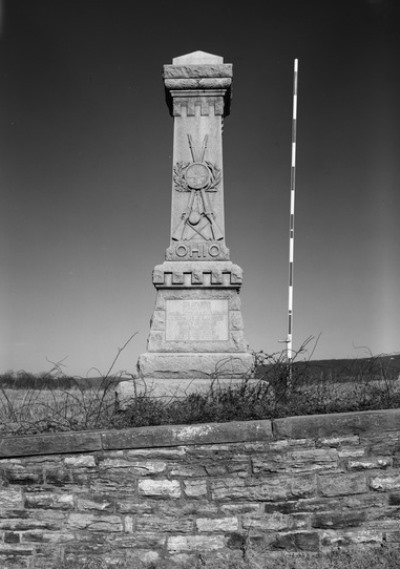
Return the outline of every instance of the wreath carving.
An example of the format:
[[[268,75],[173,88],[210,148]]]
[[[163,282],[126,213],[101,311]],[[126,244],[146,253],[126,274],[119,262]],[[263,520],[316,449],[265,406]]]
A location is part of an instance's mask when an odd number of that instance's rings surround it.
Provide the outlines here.
[[[177,162],[173,169],[173,180],[176,191],[183,192],[189,192],[192,190],[187,186],[186,175],[187,168],[193,163],[189,162]],[[222,176],[222,170],[210,162],[206,160],[204,163],[210,171],[210,180],[205,190],[209,192],[217,192],[217,186],[220,184]]]

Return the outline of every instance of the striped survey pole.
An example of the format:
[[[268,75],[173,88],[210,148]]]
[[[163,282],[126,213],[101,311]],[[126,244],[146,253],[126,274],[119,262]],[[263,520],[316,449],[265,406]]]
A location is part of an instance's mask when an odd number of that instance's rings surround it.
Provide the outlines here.
[[[289,239],[289,280],[288,303],[288,326],[287,349],[287,358],[290,365],[293,358],[292,342],[293,340],[293,292],[294,260],[294,223],[295,207],[296,153],[297,112],[298,69],[298,59],[294,59],[294,66],[293,101],[292,135],[291,173],[290,196],[290,216]]]

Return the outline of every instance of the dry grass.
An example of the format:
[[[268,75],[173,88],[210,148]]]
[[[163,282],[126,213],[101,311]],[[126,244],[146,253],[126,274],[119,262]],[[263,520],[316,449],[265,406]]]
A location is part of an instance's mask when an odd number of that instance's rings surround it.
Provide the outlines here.
[[[114,413],[114,394],[108,390],[105,395],[103,389],[91,389],[85,390],[69,389],[18,389],[2,388],[0,392],[0,434],[16,434],[20,435],[44,432],[59,432],[95,428],[108,427]]]
[[[210,378],[210,389],[208,393],[190,394],[186,398],[172,401],[156,399],[145,395],[131,399],[122,412],[116,403],[114,389],[117,381],[134,380],[132,375],[123,372],[112,374],[113,367],[123,348],[119,350],[107,373],[94,379],[65,376],[59,363],[54,365],[50,372],[37,377],[25,372],[0,376],[0,435],[21,435],[48,432],[80,430],[99,428],[120,428],[170,424],[183,424],[240,420],[270,419],[288,416],[396,408],[400,407],[399,358],[380,357],[351,360],[335,366],[335,361],[314,363],[310,359],[300,359],[307,353],[308,339],[299,350],[294,361],[290,366],[284,353],[268,355],[262,352],[255,354],[256,367],[252,374],[245,376],[241,384],[227,388],[220,387],[218,381],[218,369]]]

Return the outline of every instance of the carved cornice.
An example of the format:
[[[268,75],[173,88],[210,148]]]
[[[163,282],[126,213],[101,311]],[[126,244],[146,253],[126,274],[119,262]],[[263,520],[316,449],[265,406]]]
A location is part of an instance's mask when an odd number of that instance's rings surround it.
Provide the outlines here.
[[[196,78],[232,78],[233,74],[232,68],[232,64],[198,64],[179,66],[169,64],[164,66],[163,79]]]
[[[231,288],[240,289],[243,281],[243,271],[239,266],[231,262],[201,262],[167,261],[162,264],[156,266],[153,271],[153,283],[156,288],[205,288],[209,287],[218,288]]]
[[[183,66],[165,65],[163,77],[165,86],[167,103],[172,116],[180,116],[182,113],[182,106],[191,107],[190,99],[196,98],[198,104],[201,108],[201,114],[209,114],[209,107],[214,105],[215,115],[227,116],[230,111],[232,76],[232,64],[216,64],[214,65],[191,65]],[[175,97],[184,97],[179,102],[175,101]],[[188,111],[187,116],[191,116],[192,112]]]

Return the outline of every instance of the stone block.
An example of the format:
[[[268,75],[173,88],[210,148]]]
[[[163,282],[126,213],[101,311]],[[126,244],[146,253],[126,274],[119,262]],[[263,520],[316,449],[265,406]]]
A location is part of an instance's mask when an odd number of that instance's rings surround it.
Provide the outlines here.
[[[400,493],[390,493],[389,496],[389,506],[400,506]]]
[[[237,517],[229,517],[225,518],[200,518],[196,519],[196,527],[199,532],[216,532],[237,531],[239,528],[239,522]]]
[[[220,510],[225,514],[232,514],[236,515],[249,514],[261,514],[262,510],[260,504],[255,502],[247,502],[249,503],[220,504]]]
[[[374,490],[379,491],[395,490],[400,489],[400,476],[396,473],[389,475],[385,475],[375,476],[371,478],[369,484],[370,488]]]
[[[45,483],[57,486],[61,486],[65,484],[69,484],[73,481],[74,472],[65,468],[59,467],[55,467],[51,468],[45,468]],[[79,477],[87,479],[87,474],[77,470],[75,480]]]
[[[147,448],[140,449],[126,450],[126,456],[130,459],[136,459],[140,458],[149,459],[160,459],[164,460],[169,459],[174,460],[183,459],[186,457],[187,451],[186,447],[181,447],[163,448],[159,448],[155,447],[146,449]]]
[[[33,466],[29,468],[21,464],[9,464],[6,466],[0,466],[0,476],[10,484],[22,484],[26,485],[35,484],[43,484],[43,474],[41,466],[37,467]]]
[[[335,510],[335,511],[322,512],[314,514],[311,524],[313,528],[326,529],[340,529],[350,527],[356,527],[362,525],[366,519],[366,515],[365,511],[359,511],[355,510],[347,511],[339,511]]]
[[[20,510],[14,513],[19,517],[0,518],[0,530],[13,531],[26,531],[36,529],[43,529],[53,531],[61,530],[65,519],[65,514],[57,511],[43,510],[28,511]]]
[[[340,459],[346,459],[350,458],[357,459],[361,457],[364,457],[366,453],[366,448],[361,446],[362,447],[349,447],[345,446],[341,448],[338,448],[338,455]]]
[[[123,567],[136,567],[132,563],[137,563],[144,564],[150,567],[155,566],[160,559],[160,553],[156,551],[147,549],[138,549],[134,550],[127,550],[125,559]]]
[[[167,549],[170,554],[187,551],[194,551],[201,552],[221,549],[225,546],[226,538],[221,535],[188,535],[184,536],[172,536],[167,539]]]
[[[360,444],[360,440],[358,435],[350,435],[346,436],[342,436],[330,437],[318,439],[317,444],[318,446],[325,447],[325,446],[338,448],[345,446],[356,446]]]
[[[173,481],[167,480],[140,480],[138,486],[140,494],[144,496],[149,497],[171,499],[179,498],[181,496],[181,492],[180,483],[174,479]]]
[[[309,478],[293,479],[281,476],[265,479],[258,479],[246,480],[237,478],[210,480],[211,494],[213,499],[219,501],[234,501],[238,500],[249,501],[266,501],[271,502],[290,499],[292,497],[298,498],[313,495],[315,492],[315,482],[313,478]]]
[[[204,466],[197,464],[198,465],[176,464],[174,465],[170,465],[169,474],[172,477],[188,477],[186,478],[195,477],[203,477],[207,474]]]
[[[40,529],[36,530],[27,531],[20,534],[24,543],[51,544],[62,544],[74,541],[75,539],[75,534],[71,532],[64,530],[58,532],[54,532],[44,531]]]
[[[321,533],[321,546],[333,548],[342,547],[347,547],[353,545],[361,546],[365,544],[370,544],[372,545],[381,544],[383,539],[383,532],[372,530],[355,529],[353,530],[343,531],[327,530]]]
[[[115,389],[115,393],[119,408],[121,411],[129,407],[131,401],[137,397],[146,396],[169,401],[183,399],[189,395],[195,393],[206,395],[210,393],[211,386],[214,390],[237,389],[242,389],[245,382],[250,389],[259,386],[259,380],[244,380],[241,378],[220,378],[213,380],[209,378],[194,379],[194,378],[179,379],[151,378],[138,379],[120,382]]]
[[[82,513],[76,513],[74,512],[69,515],[66,521],[66,527],[75,530],[103,531],[108,532],[123,532],[123,527],[122,520],[119,516],[113,515],[105,515]]]
[[[18,532],[14,532],[6,531],[5,533],[4,531],[3,539],[4,543],[8,544],[13,543],[19,543],[20,541],[20,533]]]
[[[108,500],[106,496],[97,495],[91,498],[83,497],[79,494],[75,499],[76,503],[76,509],[79,511],[93,510],[96,511],[109,511],[113,510],[114,505],[114,501]]]
[[[294,523],[292,515],[283,514],[278,512],[269,514],[255,515],[249,514],[242,516],[242,529],[258,531],[256,530],[269,531],[286,531],[293,528]]]
[[[381,469],[385,469],[393,465],[393,457],[371,457],[369,458],[363,458],[356,460],[349,460],[347,463],[347,468],[350,470],[362,470]]]
[[[13,487],[1,488],[0,486],[0,509],[4,510],[11,509],[17,509],[22,507],[23,501],[22,490],[19,488],[11,488]]]
[[[114,532],[108,533],[101,533],[97,534],[101,538],[101,543],[106,545],[108,550],[111,548],[114,552],[119,551],[126,551],[126,553],[134,548],[145,549],[159,549],[164,548],[166,540],[167,534],[159,531],[155,532],[147,531],[139,531],[137,530],[132,533],[120,533]]]
[[[186,497],[191,498],[202,498],[207,496],[207,485],[206,481],[202,480],[195,480],[191,481],[184,481],[183,486]]]
[[[319,536],[317,531],[296,531],[295,532],[291,532],[276,534],[263,534],[264,548],[271,550],[302,551],[319,551]]]
[[[70,467],[83,468],[81,467],[91,468],[96,467],[96,463],[94,455],[76,455],[78,456],[65,457],[64,462],[65,466]]]
[[[46,492],[25,492],[25,508],[32,509],[58,509],[67,510],[73,508],[74,504],[74,497],[72,493]]]
[[[165,472],[167,466],[166,462],[145,460],[141,461],[132,461],[121,459],[113,459],[105,458],[100,464],[100,469],[123,469],[136,476],[140,477],[159,474]]]
[[[367,485],[365,475],[361,473],[347,474],[338,474],[329,475],[321,474],[319,476],[319,485],[320,491],[323,496],[336,496],[354,494],[360,494],[367,491]]]
[[[265,458],[258,457],[252,458],[253,472],[258,475],[265,473],[284,471],[296,471],[300,472],[333,469],[337,468],[338,456],[336,449],[314,449],[292,450],[268,453]]]
[[[354,412],[320,415],[293,417],[275,420],[275,430],[277,439],[298,438],[305,438],[324,439],[328,437],[350,435],[375,432],[382,432],[386,430],[396,431],[400,422],[400,410],[396,409],[373,411]]]
[[[168,516],[162,517],[158,515],[147,515],[145,514],[138,517],[136,523],[136,530],[143,532],[147,531],[152,532],[181,532],[187,534],[194,530],[194,521],[187,516],[176,516],[178,517]]]
[[[175,379],[185,379],[212,378],[213,376],[231,378],[242,378],[248,375],[253,365],[253,356],[249,353],[235,353],[231,354],[223,353],[152,353],[148,352],[139,356],[138,366],[140,375],[146,378]]]

